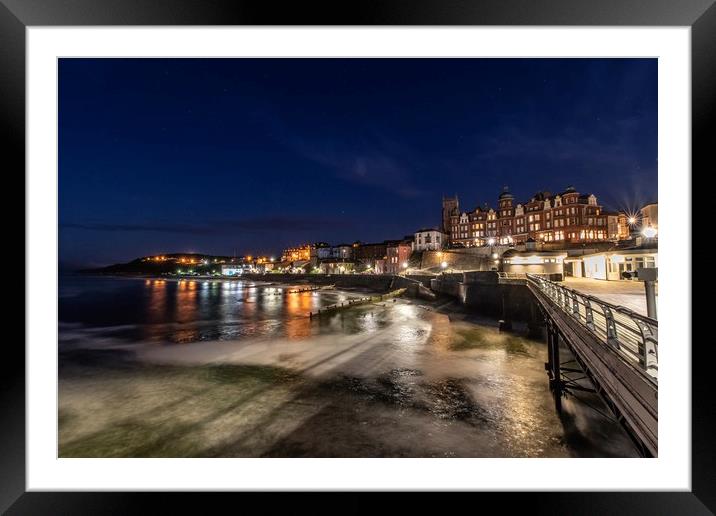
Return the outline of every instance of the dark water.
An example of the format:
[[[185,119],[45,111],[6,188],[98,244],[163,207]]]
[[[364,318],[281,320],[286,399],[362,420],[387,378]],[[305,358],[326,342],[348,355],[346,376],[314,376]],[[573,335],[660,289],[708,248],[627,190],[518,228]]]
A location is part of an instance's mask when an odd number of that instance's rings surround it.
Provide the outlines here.
[[[61,278],[59,306],[60,373],[59,404],[60,456],[91,457],[629,457],[637,454],[629,439],[594,394],[565,400],[563,414],[556,414],[544,371],[545,343],[497,331],[494,321],[480,320],[457,305],[443,301],[425,303],[402,299],[374,303],[311,320],[308,312],[369,293],[334,290],[292,293],[308,285],[284,285],[235,280],[165,280],[70,276]]]
[[[81,327],[86,330],[95,330],[94,335],[134,341],[155,341],[181,343],[265,336],[305,337],[311,333],[311,325],[304,319],[308,313],[330,305],[369,294],[362,292],[351,292],[328,290],[290,294],[291,291],[309,288],[307,284],[275,285],[259,282],[236,280],[178,280],[69,276],[61,278],[59,292],[59,313],[61,344],[74,342],[79,338],[70,331],[74,327]]]

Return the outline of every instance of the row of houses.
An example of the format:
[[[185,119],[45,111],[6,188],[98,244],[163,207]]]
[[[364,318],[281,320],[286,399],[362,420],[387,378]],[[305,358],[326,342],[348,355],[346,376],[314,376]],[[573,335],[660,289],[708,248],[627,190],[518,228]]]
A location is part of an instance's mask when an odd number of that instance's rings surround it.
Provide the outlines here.
[[[337,274],[358,272],[382,274],[396,274],[407,267],[410,256],[413,250],[413,237],[408,236],[400,240],[387,240],[376,243],[365,243],[357,241],[350,244],[344,243],[333,245],[324,242],[320,242],[289,248],[283,251],[280,262],[274,265],[280,270],[293,271],[319,272],[329,274]]]
[[[571,185],[558,194],[542,191],[536,193],[530,198],[519,203],[506,186],[499,195],[496,209],[486,205],[476,207],[471,210],[461,210],[458,197],[442,197],[442,222],[441,231],[452,247],[480,247],[491,241],[501,245],[525,243],[530,240],[561,245],[627,240],[634,226],[656,228],[658,224],[658,203],[649,203],[635,214],[605,210],[594,194],[582,194]]]

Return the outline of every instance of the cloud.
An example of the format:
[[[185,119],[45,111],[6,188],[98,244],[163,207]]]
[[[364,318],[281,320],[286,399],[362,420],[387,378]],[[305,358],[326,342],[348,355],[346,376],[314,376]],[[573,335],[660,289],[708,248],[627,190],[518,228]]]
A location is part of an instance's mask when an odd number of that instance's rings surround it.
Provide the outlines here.
[[[241,232],[252,233],[296,231],[312,231],[335,227],[350,228],[354,226],[350,220],[335,218],[330,219],[303,217],[268,217],[248,219],[208,221],[200,224],[186,223],[158,223],[154,222],[140,223],[125,223],[121,224],[97,222],[79,223],[66,223],[60,224],[60,228],[110,232],[152,232],[203,235],[221,234],[229,232]]]

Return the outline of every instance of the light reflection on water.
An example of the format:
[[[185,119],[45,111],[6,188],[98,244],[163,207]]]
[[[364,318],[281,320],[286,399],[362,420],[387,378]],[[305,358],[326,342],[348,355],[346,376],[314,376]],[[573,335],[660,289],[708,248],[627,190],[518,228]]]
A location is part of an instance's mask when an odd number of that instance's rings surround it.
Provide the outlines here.
[[[303,339],[321,331],[326,325],[309,320],[308,314],[332,304],[346,301],[362,294],[331,290],[300,292],[290,292],[306,285],[275,285],[238,280],[173,280],[153,279],[139,280],[75,277],[65,280],[64,291],[74,293],[60,298],[60,321],[64,323],[78,323],[87,328],[108,328],[108,333],[113,337],[135,341],[155,341],[179,343],[267,336]],[[361,321],[342,322],[354,331],[370,331],[378,326],[371,318]]]

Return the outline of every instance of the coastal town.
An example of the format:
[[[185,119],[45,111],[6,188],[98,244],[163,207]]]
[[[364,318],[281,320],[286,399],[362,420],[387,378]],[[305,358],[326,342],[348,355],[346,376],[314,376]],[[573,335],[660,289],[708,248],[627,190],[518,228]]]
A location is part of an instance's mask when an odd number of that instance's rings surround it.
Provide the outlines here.
[[[650,202],[633,213],[608,211],[593,194],[582,194],[570,186],[560,193],[538,192],[527,201],[518,201],[506,186],[498,197],[497,209],[484,205],[468,211],[461,210],[458,197],[443,197],[440,226],[420,229],[400,239],[371,243],[311,243],[285,248],[280,256],[221,257],[195,254],[147,256],[133,263],[143,269],[146,288],[161,294],[167,282],[156,275],[174,276],[177,292],[208,295],[220,288],[264,289],[262,310],[273,309],[269,299],[285,304],[306,326],[316,322],[316,328],[345,325],[345,317],[373,317],[376,310],[393,313],[389,307],[402,299],[397,311],[418,309],[447,314],[448,321],[474,317],[494,321],[499,336],[545,341],[547,360],[544,364],[557,413],[562,413],[564,400],[584,391],[598,396],[618,419],[641,456],[657,456],[658,322],[658,204]],[[258,302],[259,297],[242,297],[242,303]]]
[[[142,257],[143,262],[160,262],[175,267],[170,273],[185,276],[200,275],[235,276],[247,273],[336,274],[433,274],[472,271],[491,271],[520,274],[529,273],[553,275],[557,280],[567,277],[614,281],[634,279],[637,269],[658,267],[658,203],[649,203],[632,213],[605,210],[594,194],[583,194],[570,186],[560,193],[538,192],[528,200],[518,201],[506,186],[499,195],[496,209],[485,204],[470,210],[461,210],[458,196],[443,197],[440,226],[418,229],[412,234],[391,240],[372,243],[356,241],[330,244],[326,242],[305,243],[284,249],[280,256],[214,257],[178,254]]]

